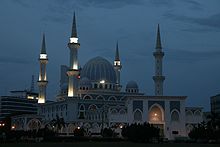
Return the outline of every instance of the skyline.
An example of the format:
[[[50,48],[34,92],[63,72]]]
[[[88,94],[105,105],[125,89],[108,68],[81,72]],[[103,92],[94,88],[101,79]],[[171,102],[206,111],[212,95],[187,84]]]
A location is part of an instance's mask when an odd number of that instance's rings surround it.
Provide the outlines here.
[[[2,0],[0,5],[2,22],[0,30],[1,46],[3,51],[0,57],[1,71],[1,89],[0,94],[4,95],[11,90],[22,90],[30,87],[32,73],[37,80],[39,69],[38,57],[40,52],[43,31],[46,33],[46,44],[49,61],[47,70],[49,83],[47,88],[48,98],[52,100],[59,91],[60,65],[68,65],[69,57],[69,51],[67,45],[71,32],[71,28],[73,11],[76,10],[77,28],[80,42],[79,57],[81,67],[90,59],[97,56],[102,56],[108,59],[112,64],[114,58],[116,42],[119,41],[119,49],[121,61],[123,66],[121,77],[123,89],[129,80],[136,80],[141,91],[149,95],[154,95],[154,83],[152,77],[154,74],[154,61],[153,52],[155,51],[157,23],[160,24],[161,37],[163,50],[165,54],[163,61],[163,73],[166,78],[164,82],[164,95],[188,95],[187,106],[203,106],[205,110],[209,110],[209,97],[219,93],[220,86],[218,84],[219,79],[218,58],[220,55],[218,37],[220,29],[220,21],[217,19],[220,14],[220,10],[218,10],[218,1],[213,1],[208,4],[203,1],[193,0],[177,1],[167,0],[163,1],[157,0],[141,1],[117,1],[105,2],[97,0],[86,0],[78,2],[74,1],[62,1],[58,0],[50,1],[26,1]],[[157,11],[153,10],[157,7]]]

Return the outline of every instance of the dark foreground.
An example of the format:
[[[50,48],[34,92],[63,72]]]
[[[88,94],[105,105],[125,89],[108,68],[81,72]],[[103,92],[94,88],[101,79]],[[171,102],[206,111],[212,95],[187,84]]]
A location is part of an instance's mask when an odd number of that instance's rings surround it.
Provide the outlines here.
[[[69,143],[65,143],[59,142],[61,143],[0,143],[0,147],[215,147],[220,146],[220,144],[204,144],[186,143],[168,143],[154,144],[140,143],[122,142],[81,142]]]

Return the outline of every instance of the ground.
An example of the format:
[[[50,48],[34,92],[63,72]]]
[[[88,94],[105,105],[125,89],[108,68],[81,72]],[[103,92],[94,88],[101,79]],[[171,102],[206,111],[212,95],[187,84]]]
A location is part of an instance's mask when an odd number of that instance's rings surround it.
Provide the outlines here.
[[[0,143],[0,147],[215,147],[220,146],[219,144],[200,144],[182,143],[173,143],[155,144],[136,143],[124,142],[77,142],[73,143]]]

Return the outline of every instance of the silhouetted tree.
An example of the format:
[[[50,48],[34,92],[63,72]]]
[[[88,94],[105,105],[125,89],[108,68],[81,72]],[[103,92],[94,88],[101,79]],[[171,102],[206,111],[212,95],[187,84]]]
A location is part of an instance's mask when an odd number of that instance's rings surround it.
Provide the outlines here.
[[[83,137],[85,134],[85,130],[82,128],[76,128],[74,131],[74,136],[79,137]]]
[[[130,126],[126,126],[123,128],[122,129],[122,136],[128,139],[129,140],[137,142],[149,142],[153,140],[151,139],[159,139],[160,135],[159,136],[160,129],[155,127],[152,125],[148,123],[143,123],[145,124],[131,124]]]
[[[102,136],[105,137],[113,137],[114,133],[114,131],[110,128],[104,128],[102,132]]]

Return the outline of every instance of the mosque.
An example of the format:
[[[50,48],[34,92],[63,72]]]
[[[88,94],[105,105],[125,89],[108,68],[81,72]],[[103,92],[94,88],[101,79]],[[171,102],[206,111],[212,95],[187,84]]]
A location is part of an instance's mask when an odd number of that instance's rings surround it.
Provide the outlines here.
[[[120,74],[123,64],[120,59],[119,52],[119,47],[117,42],[114,62],[110,62],[106,59],[100,56],[91,59],[81,68],[79,68],[78,61],[78,52],[80,48],[79,38],[77,34],[76,19],[74,14],[72,26],[72,33],[68,45],[70,53],[69,61],[70,60],[69,66],[63,65],[61,67],[60,90],[55,102],[46,102],[46,89],[48,81],[47,82],[46,66],[48,62],[48,58],[46,50],[45,36],[43,36],[42,46],[39,58],[40,68],[38,84],[39,88],[38,105],[38,115],[27,115],[17,116],[13,118],[12,123],[13,128],[26,130],[35,128],[39,128],[49,124],[54,119],[63,118],[65,125],[61,128],[60,133],[71,135],[76,128],[83,127],[88,134],[99,133],[102,129],[107,127],[116,129],[114,130],[120,133],[121,129],[126,125],[134,123],[141,123],[148,122],[161,129],[161,134],[166,138],[173,139],[176,137],[186,137],[192,127],[202,121],[202,108],[196,107],[185,107],[186,96],[163,96],[163,83],[165,79],[162,70],[162,65],[164,53],[162,49],[160,34],[160,29],[158,24],[155,52],[154,50],[153,55],[155,58],[155,74],[153,78],[155,85],[155,95],[151,96],[139,92],[138,84],[134,81],[128,81],[124,91],[122,91],[122,86],[120,82]],[[52,128],[55,126],[49,126]]]

